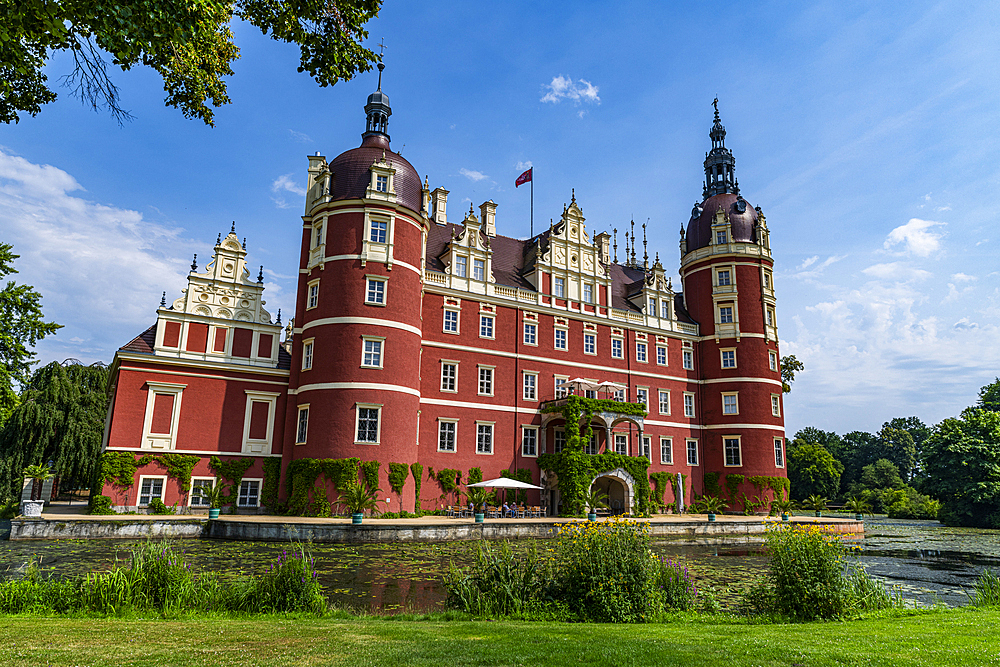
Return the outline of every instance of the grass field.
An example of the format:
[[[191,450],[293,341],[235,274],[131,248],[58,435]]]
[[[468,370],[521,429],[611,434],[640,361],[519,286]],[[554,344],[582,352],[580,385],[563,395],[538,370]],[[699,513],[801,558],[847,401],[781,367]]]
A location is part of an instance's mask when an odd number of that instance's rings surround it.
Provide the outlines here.
[[[895,613],[891,616],[846,622],[748,625],[730,620],[690,617],[670,623],[653,625],[608,625],[478,621],[285,618],[276,616],[242,619],[204,617],[184,620],[134,620],[21,616],[0,618],[0,666],[141,666],[366,665],[602,665],[720,665],[727,667],[780,665],[810,667],[828,665],[1000,665],[1000,610],[961,609]]]

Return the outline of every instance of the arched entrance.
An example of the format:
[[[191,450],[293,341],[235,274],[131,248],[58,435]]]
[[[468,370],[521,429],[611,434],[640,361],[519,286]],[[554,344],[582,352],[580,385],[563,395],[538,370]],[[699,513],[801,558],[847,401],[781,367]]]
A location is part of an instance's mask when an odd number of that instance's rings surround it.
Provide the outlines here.
[[[594,478],[591,483],[591,490],[600,491],[608,496],[606,501],[612,514],[623,514],[632,512],[634,497],[634,479],[628,472],[621,468],[617,468],[613,470],[601,473]]]

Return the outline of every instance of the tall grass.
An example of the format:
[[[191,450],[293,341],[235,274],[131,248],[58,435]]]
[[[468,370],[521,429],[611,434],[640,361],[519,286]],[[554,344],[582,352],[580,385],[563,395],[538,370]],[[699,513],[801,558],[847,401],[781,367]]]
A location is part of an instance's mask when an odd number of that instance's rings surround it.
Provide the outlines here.
[[[974,585],[974,591],[973,604],[978,607],[1000,607],[1000,577],[987,569],[982,572],[978,577]]]
[[[537,601],[541,599],[549,577],[544,573],[537,550],[533,547],[523,554],[516,554],[508,541],[496,545],[486,542],[479,542],[475,549],[475,561],[469,569],[460,569],[451,564],[445,578],[445,583],[448,593],[447,603],[450,607],[464,610],[477,616],[490,617],[509,616],[513,617],[530,616],[539,611]]]

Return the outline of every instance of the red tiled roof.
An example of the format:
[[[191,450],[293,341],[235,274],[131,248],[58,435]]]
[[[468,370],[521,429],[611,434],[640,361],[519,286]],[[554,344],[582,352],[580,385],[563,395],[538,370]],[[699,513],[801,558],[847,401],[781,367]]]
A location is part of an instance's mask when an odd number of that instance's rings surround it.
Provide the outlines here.
[[[156,333],[156,325],[155,323],[147,329],[121,348],[119,350],[129,352],[145,354],[153,354],[154,350]]]

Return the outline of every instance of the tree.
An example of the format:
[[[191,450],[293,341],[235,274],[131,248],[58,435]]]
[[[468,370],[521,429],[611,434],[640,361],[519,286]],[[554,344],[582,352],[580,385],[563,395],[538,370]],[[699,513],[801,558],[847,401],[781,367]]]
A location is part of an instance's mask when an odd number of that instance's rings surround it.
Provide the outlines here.
[[[872,490],[885,489],[898,489],[903,488],[904,482],[896,465],[887,459],[879,459],[875,464],[864,466],[859,484],[862,489]]]
[[[864,467],[875,463],[879,458],[883,458],[880,441],[875,435],[867,432],[854,431],[844,435],[841,441],[842,445],[838,458],[844,466],[841,482],[842,486],[846,488],[860,480]]]
[[[826,432],[814,427],[805,427],[797,432],[794,437],[791,447],[793,448],[803,443],[808,443],[821,445],[835,457],[839,459],[843,444],[842,439],[834,431]]]
[[[843,465],[830,454],[822,445],[807,442],[803,442],[788,453],[788,475],[791,485],[791,494],[794,499],[801,500],[813,494],[832,498],[838,493]]]
[[[1000,378],[997,378],[994,382],[981,388],[977,402],[976,407],[994,412],[1000,412]]]
[[[5,462],[6,475],[0,481],[0,497],[14,491],[22,470],[30,465],[51,464],[54,473],[59,476],[62,485],[89,485],[98,464],[108,401],[106,390],[108,375],[107,368],[101,364],[86,366],[75,363],[64,365],[54,362],[37,371],[22,394],[20,403],[0,432],[0,460]]]
[[[121,107],[118,91],[110,77],[108,61],[126,71],[140,64],[150,67],[163,78],[167,106],[178,107],[187,118],[197,118],[213,126],[213,108],[230,102],[223,77],[234,74],[230,64],[240,56],[230,24],[236,19],[248,22],[275,40],[300,46],[300,72],[306,71],[324,88],[368,70],[380,56],[360,44],[369,35],[363,26],[379,12],[382,0],[309,0],[287,1],[265,0],[189,0],[181,3],[168,0],[119,0],[111,4],[95,0],[60,2],[49,0],[0,0],[0,113],[2,122],[19,122],[19,113],[38,114],[42,105],[56,100],[56,93],[49,88],[44,68],[54,53],[67,50],[74,58],[74,69],[62,81],[88,106],[107,109],[119,122],[132,116]]]
[[[949,418],[937,425],[925,444],[922,465],[927,474],[923,487],[924,491],[942,502],[939,519],[948,525],[995,528],[1000,528],[1000,413],[978,408],[966,408],[959,418]]]
[[[909,432],[886,425],[881,430],[878,435],[879,447],[884,454],[881,458],[886,458],[896,465],[904,482],[909,480],[916,464],[916,446],[913,438]]]
[[[789,393],[791,390],[791,385],[795,378],[795,373],[804,370],[804,364],[798,360],[794,355],[788,355],[780,359],[780,368],[782,383],[783,393]]]

